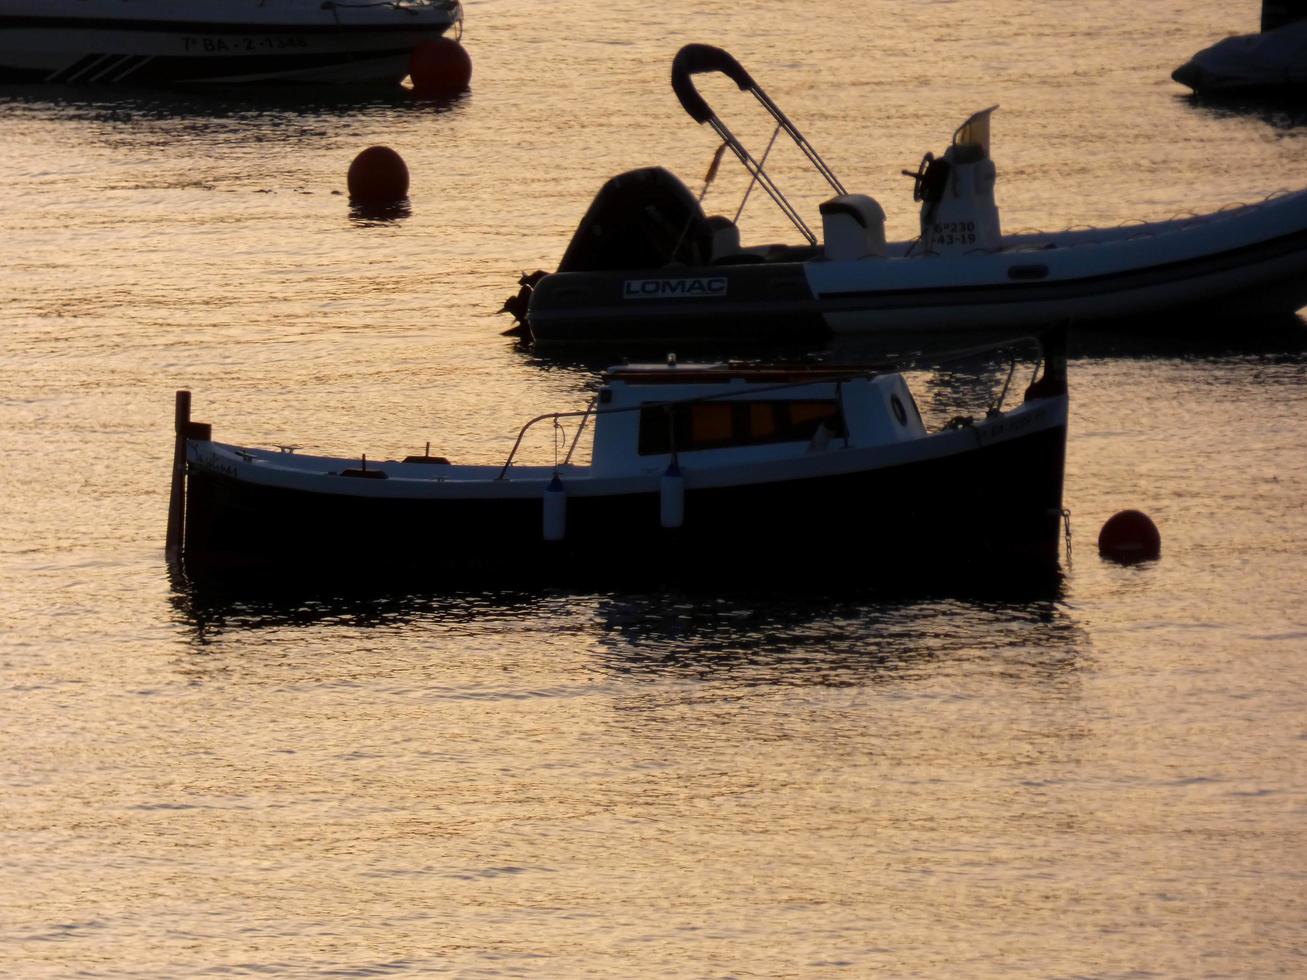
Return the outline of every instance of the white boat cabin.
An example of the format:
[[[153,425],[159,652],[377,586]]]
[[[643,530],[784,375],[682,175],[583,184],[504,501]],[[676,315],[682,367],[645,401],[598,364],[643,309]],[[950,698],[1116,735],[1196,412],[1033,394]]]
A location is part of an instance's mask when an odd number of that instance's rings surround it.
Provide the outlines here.
[[[674,456],[685,463],[730,465],[783,459],[839,447],[867,448],[922,438],[927,434],[914,399],[901,375],[895,372],[855,374],[857,369],[812,367],[762,368],[709,365],[679,366],[673,364],[632,365],[609,369],[598,392],[592,465],[597,475],[665,470]]]

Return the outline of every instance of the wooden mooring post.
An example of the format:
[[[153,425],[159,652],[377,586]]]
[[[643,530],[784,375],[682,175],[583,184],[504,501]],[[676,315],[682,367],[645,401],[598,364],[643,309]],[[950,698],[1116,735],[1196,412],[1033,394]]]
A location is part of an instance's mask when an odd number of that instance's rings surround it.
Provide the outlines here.
[[[181,557],[184,541],[187,484],[186,477],[187,458],[186,453],[188,440],[209,441],[212,437],[212,427],[209,423],[194,422],[190,420],[191,392],[186,390],[176,391],[175,404],[175,438],[173,467],[165,550],[165,555],[169,562],[175,562]]]
[[[165,550],[165,556],[171,563],[180,557],[184,533],[186,442],[190,420],[191,392],[187,390],[178,390],[175,396],[175,442]]]

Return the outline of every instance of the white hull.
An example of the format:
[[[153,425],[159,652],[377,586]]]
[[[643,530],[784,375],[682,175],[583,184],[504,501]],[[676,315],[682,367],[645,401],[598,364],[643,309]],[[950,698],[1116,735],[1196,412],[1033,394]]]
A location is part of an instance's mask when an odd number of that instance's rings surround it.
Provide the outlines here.
[[[347,7],[302,0],[180,3],[163,0],[120,0],[116,3],[16,2],[0,3],[0,80],[76,84],[249,84],[271,82],[336,83],[400,82],[408,72],[409,53],[422,42],[461,29],[461,8],[455,3],[417,1],[397,6]]]
[[[1064,320],[1086,323],[1160,317],[1176,311],[1200,311],[1210,315],[1282,315],[1307,305],[1307,192],[1298,192],[1265,203],[1183,221],[1154,223],[1118,229],[1090,229],[1055,235],[1008,236],[996,253],[953,256],[903,257],[907,244],[898,244],[885,259],[806,263],[805,274],[822,308],[826,325],[835,333],[898,330],[1031,327]]]

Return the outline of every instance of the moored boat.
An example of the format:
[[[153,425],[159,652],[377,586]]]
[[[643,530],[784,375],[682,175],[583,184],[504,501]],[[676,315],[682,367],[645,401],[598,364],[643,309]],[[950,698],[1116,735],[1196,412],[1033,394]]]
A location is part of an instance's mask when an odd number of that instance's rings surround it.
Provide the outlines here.
[[[846,584],[1055,576],[1058,567],[1067,409],[1065,361],[1060,342],[1053,340],[1020,406],[1002,407],[1013,373],[987,410],[928,432],[902,373],[890,368],[655,364],[612,367],[585,411],[542,415],[525,426],[507,460],[496,465],[457,464],[426,452],[400,460],[329,457],[214,442],[210,428],[179,412],[178,459],[168,546],[198,582],[313,581],[419,584],[441,582],[589,579],[614,587],[645,580],[770,581],[776,585],[834,576]],[[577,423],[575,436],[552,466],[527,466],[515,461],[524,433],[565,418]],[[589,462],[581,462],[583,432],[591,438]]]
[[[690,117],[711,127],[752,175],[750,189],[761,188],[791,221],[804,240],[790,245],[743,245],[735,219],[705,215],[697,197],[672,173],[657,167],[631,171],[607,181],[583,218],[556,271],[523,277],[521,291],[506,304],[539,345],[669,344],[876,332],[1035,330],[1054,322],[1119,325],[1129,321],[1290,314],[1307,304],[1307,190],[1208,214],[1109,228],[1086,228],[1049,233],[1006,234],[1001,230],[990,147],[990,108],[974,114],[958,128],[942,157],[927,153],[914,173],[914,199],[920,202],[920,236],[910,241],[887,243],[882,206],[866,194],[849,193],[802,134],[731,55],[707,45],[687,45],[673,63],[673,88]],[[759,101],[830,185],[835,195],[821,205],[821,238],[775,184],[760,161],[742,145],[699,94],[692,79],[702,72],[721,72]]]
[[[1172,72],[1172,79],[1187,86],[1200,96],[1218,97],[1270,96],[1302,99],[1307,93],[1307,4],[1299,0],[1264,0],[1260,32],[1227,37],[1195,54]]]
[[[450,33],[461,35],[462,11],[459,0],[396,0],[384,3],[363,3],[346,0],[0,0],[0,81],[83,84],[173,84],[224,85],[274,83],[339,84],[398,83],[409,73],[409,56],[418,45]]]

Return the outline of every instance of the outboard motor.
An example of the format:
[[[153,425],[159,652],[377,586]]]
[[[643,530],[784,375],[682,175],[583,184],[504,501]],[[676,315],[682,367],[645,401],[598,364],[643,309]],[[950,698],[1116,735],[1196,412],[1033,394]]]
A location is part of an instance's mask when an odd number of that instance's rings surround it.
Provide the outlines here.
[[[718,225],[706,219],[698,200],[679,178],[661,166],[627,171],[606,181],[581,220],[556,272],[634,269],[658,269],[671,265],[707,264],[714,241],[722,238]],[[504,334],[524,336],[526,313],[533,288],[547,273],[539,271],[520,278],[520,292],[507,300],[501,312],[511,312],[519,323]]]
[[[558,267],[558,272],[611,270],[635,268],[659,268],[672,264],[697,264],[703,261],[700,227],[705,217],[697,199],[679,178],[663,167],[649,167],[625,172],[610,179],[600,190],[581,221]]]
[[[978,250],[997,250],[1001,244],[1000,222],[994,195],[996,169],[989,155],[989,120],[995,106],[974,114],[955,131],[952,143],[941,159],[927,153],[916,173],[904,171],[916,179],[913,198],[922,202],[920,221],[922,247],[929,254],[962,254]]]

